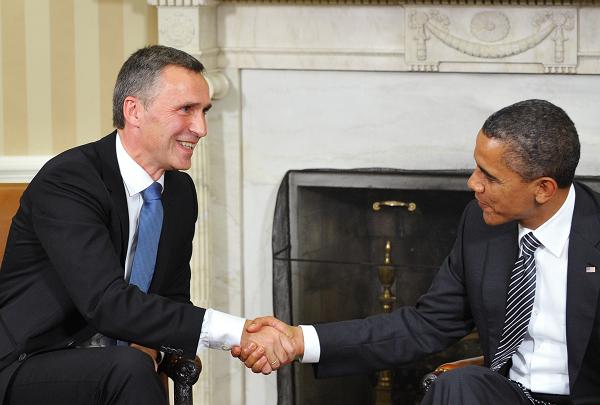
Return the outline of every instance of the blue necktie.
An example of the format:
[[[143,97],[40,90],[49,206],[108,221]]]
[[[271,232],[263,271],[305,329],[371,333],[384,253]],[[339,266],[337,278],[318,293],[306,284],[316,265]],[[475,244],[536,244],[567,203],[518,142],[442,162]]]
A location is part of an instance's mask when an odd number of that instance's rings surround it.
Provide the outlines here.
[[[130,283],[138,286],[141,291],[147,292],[151,283],[155,268],[158,245],[163,221],[163,209],[161,199],[161,194],[162,186],[158,183],[154,181],[149,187],[142,191],[143,205],[140,214],[138,229],[137,245],[133,260],[130,279]]]

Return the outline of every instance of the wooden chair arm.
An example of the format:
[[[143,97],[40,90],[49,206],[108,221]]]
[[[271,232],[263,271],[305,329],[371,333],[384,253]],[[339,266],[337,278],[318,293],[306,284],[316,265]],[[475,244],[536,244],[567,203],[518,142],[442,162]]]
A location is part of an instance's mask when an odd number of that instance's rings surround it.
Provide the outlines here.
[[[429,388],[437,378],[440,375],[445,372],[470,365],[474,365],[481,366],[484,364],[484,360],[483,356],[478,356],[470,358],[463,359],[452,362],[446,363],[439,366],[433,371],[425,375],[422,380],[422,386],[423,392],[427,392]]]
[[[484,364],[484,360],[483,356],[479,356],[470,358],[463,359],[452,362],[446,363],[438,366],[434,372],[438,375],[451,370],[458,368],[464,367],[470,365],[474,365],[481,366]]]
[[[202,365],[200,360],[197,356],[193,359],[185,358],[171,354],[166,354],[157,371],[164,373],[174,381],[174,405],[193,405],[192,394],[192,386],[198,379],[202,369]]]

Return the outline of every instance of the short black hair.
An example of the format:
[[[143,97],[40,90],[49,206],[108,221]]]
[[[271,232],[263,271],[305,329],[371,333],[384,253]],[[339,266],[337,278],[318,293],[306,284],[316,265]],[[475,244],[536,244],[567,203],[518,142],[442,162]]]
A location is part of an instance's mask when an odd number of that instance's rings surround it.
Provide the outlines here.
[[[140,97],[145,107],[151,101],[155,84],[163,69],[171,65],[178,66],[201,74],[204,70],[204,66],[197,59],[183,51],[170,47],[158,45],[153,45],[137,50],[125,62],[118,73],[113,95],[113,125],[120,130],[125,127],[125,119],[123,113],[123,104],[126,97],[131,96]]]
[[[545,100],[531,99],[513,104],[494,113],[486,120],[482,128],[483,134],[489,138],[498,139],[508,144],[504,157],[506,165],[516,172],[526,181],[545,176],[553,178],[560,188],[568,187],[572,183],[580,155],[580,143],[575,126],[564,110]]]

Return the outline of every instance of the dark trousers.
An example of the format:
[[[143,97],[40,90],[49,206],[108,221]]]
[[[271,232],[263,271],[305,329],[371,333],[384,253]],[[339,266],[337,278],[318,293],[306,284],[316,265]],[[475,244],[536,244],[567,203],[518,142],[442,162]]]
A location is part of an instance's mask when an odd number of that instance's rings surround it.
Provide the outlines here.
[[[531,405],[530,401],[526,398],[523,392],[517,385],[498,373],[484,367],[476,366],[468,366],[441,374],[432,385],[421,403],[423,405],[504,405]]]
[[[50,405],[54,404],[91,405],[117,404],[122,405],[167,405],[167,400],[165,390],[154,369],[153,363],[149,356],[133,348],[116,347],[69,349],[56,351],[35,355],[25,361],[15,374],[7,392],[6,405]]]

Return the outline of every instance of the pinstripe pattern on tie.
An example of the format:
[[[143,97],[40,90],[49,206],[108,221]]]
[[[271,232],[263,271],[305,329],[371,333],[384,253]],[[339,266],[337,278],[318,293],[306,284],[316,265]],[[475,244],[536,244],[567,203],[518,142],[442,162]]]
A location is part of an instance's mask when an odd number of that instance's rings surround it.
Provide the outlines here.
[[[521,255],[516,262],[511,274],[508,291],[505,321],[503,331],[497,351],[493,358],[490,368],[496,372],[510,359],[522,342],[529,324],[535,296],[536,272],[534,255],[535,251],[541,244],[531,231],[521,238]]]

